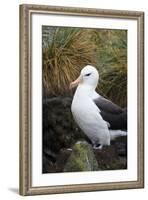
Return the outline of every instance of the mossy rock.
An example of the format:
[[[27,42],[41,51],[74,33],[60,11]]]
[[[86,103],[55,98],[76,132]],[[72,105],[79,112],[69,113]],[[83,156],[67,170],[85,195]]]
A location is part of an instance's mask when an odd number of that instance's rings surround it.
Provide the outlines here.
[[[94,171],[98,169],[98,165],[92,148],[91,145],[84,141],[79,141],[73,146],[73,150],[72,153],[69,158],[65,166],[64,171],[65,172],[69,172],[86,171]]]

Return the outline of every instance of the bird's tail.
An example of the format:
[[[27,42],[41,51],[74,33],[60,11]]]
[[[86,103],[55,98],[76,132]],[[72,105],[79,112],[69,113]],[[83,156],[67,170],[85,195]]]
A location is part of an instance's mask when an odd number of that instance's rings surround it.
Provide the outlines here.
[[[109,130],[110,134],[110,139],[113,140],[117,138],[118,137],[122,136],[126,136],[127,134],[127,132],[126,131],[118,130]]]

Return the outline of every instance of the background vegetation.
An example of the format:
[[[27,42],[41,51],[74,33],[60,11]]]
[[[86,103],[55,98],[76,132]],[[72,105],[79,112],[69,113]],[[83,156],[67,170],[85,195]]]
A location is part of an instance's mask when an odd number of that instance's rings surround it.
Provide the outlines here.
[[[69,84],[78,77],[82,68],[88,64],[95,66],[99,70],[100,78],[97,90],[99,93],[108,98],[120,106],[125,107],[127,103],[127,32],[124,30],[88,29],[79,28],[53,27],[43,26],[42,31],[43,35],[42,40],[42,45],[43,85],[43,125],[42,156],[43,154],[42,171],[43,173],[77,171],[125,169],[127,168],[127,142],[126,137],[115,141],[108,147],[104,147],[102,151],[93,150],[91,146],[91,142],[75,123],[71,113],[71,105],[74,91],[69,90]]]
[[[123,107],[127,105],[127,30],[117,30],[95,29],[74,28],[60,27],[54,27],[42,26],[43,38],[42,37],[43,52],[43,91],[44,97],[62,96],[66,95],[67,96],[71,95],[69,88],[69,83],[75,79],[79,75],[80,71],[85,65],[89,64],[93,65],[99,70],[100,78],[98,86],[97,91],[104,96],[110,99],[114,102]]]

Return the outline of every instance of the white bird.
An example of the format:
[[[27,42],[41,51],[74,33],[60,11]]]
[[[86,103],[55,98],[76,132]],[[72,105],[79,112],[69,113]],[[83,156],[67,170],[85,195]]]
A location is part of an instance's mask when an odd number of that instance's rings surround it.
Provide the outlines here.
[[[80,75],[75,81],[70,84],[70,88],[72,88],[78,86],[75,92],[72,103],[71,108],[72,113],[75,120],[78,125],[91,141],[93,145],[93,148],[98,149],[96,148],[101,149],[105,145],[110,145],[111,139],[114,139],[119,136],[123,136],[127,134],[125,131],[119,130],[109,130],[109,128],[113,125],[115,125],[115,121],[119,122],[119,118],[120,118],[120,122],[123,118],[124,117],[120,117],[124,113],[122,109],[108,100],[100,96],[95,90],[97,86],[99,78],[99,74],[95,67],[88,65],[82,69]],[[112,124],[112,120],[105,120],[101,115],[101,111],[103,114],[103,110],[102,107],[105,108],[107,107],[110,111],[110,107],[112,112],[108,114],[118,115],[118,119],[116,116],[115,119]],[[111,115],[108,119],[113,118]]]

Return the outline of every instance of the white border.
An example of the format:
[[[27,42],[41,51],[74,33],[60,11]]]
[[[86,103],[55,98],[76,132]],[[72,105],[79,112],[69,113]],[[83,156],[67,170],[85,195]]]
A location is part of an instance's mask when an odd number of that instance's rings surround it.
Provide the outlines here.
[[[41,14],[33,14],[32,17],[32,186],[46,186],[61,185],[76,184],[95,183],[112,182],[133,181],[137,180],[137,20],[115,19],[90,17],[47,15]],[[42,174],[42,56],[42,25],[56,26],[79,27],[97,28],[118,29],[128,29],[128,170],[101,171],[95,172],[61,173]]]

